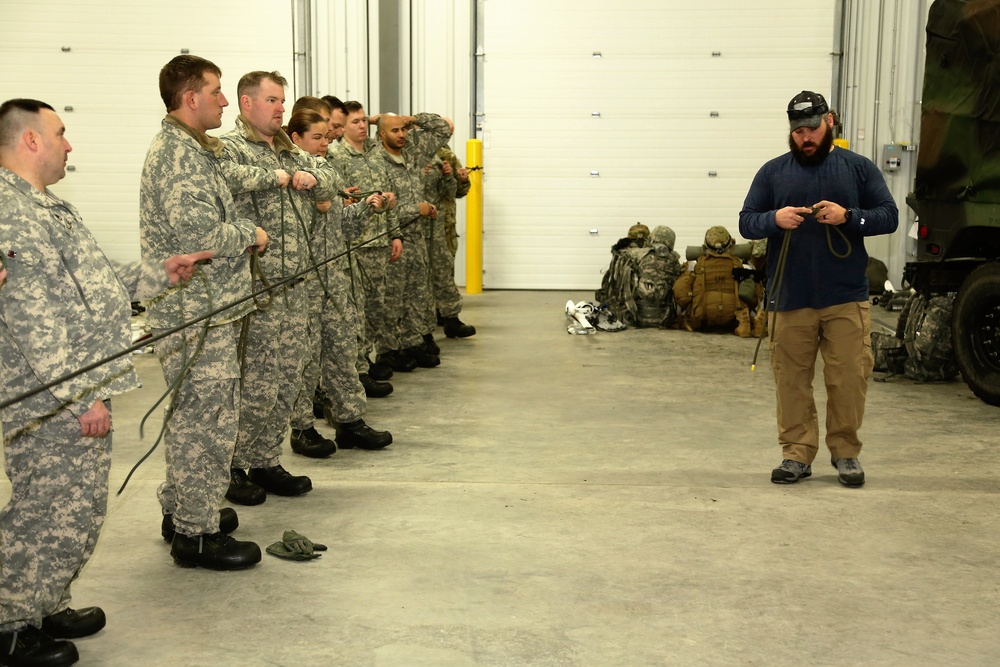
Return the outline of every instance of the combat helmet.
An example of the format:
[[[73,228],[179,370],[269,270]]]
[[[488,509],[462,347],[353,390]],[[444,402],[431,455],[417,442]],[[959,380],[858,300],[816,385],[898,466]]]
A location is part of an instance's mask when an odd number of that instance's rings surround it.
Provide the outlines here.
[[[635,225],[631,226],[628,232],[628,237],[634,239],[640,239],[647,240],[650,236],[650,231],[648,227],[641,223],[636,223]]]
[[[726,228],[722,226],[713,226],[707,230],[705,237],[703,248],[705,251],[720,255],[724,254],[732,248],[735,242]]]
[[[665,245],[671,250],[673,250],[676,239],[676,234],[670,227],[663,225],[659,225],[654,228],[650,236],[650,242],[654,245]]]

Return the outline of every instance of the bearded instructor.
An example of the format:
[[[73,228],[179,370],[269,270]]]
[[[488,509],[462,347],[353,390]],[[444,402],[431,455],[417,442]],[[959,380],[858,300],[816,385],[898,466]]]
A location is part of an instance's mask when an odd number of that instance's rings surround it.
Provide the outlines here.
[[[873,368],[864,237],[892,233],[898,226],[898,210],[878,168],[867,158],[833,145],[834,118],[823,95],[805,90],[792,98],[786,109],[790,125],[789,152],[764,164],[755,176],[739,216],[740,234],[748,239],[768,239],[768,301],[771,363],[776,385],[778,436],[783,453],[780,465],[772,471],[771,482],[789,485],[812,475],[811,465],[818,452],[819,424],[812,386],[817,352],[822,353],[827,397],[825,440],[840,483],[850,488],[863,485],[866,477],[858,457],[863,444],[857,435],[863,420],[868,382]]]

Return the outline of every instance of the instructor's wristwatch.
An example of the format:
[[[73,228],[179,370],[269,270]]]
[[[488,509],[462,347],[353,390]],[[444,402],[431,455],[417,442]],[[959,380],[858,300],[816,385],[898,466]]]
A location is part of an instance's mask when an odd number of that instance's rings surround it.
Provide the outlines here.
[[[851,222],[853,218],[853,209],[846,209],[845,213],[845,217],[844,224],[847,224]]]

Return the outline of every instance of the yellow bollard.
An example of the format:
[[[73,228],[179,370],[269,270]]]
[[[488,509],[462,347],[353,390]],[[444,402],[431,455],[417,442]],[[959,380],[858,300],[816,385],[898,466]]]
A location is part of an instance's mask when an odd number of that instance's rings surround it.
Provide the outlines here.
[[[483,289],[483,181],[481,168],[470,172],[470,189],[466,197],[466,281],[465,290],[467,294],[481,294]],[[483,141],[478,139],[469,139],[467,143],[466,168],[482,167],[483,153]]]

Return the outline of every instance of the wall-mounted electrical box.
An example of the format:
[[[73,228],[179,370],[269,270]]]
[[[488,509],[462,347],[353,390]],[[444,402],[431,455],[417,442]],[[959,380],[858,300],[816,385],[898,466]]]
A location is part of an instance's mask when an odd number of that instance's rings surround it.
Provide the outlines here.
[[[900,169],[902,165],[902,160],[904,152],[904,146],[900,144],[885,144],[883,148],[882,169],[887,172],[896,171]]]

